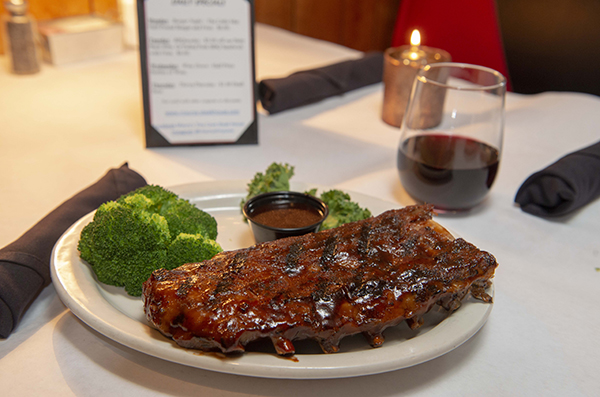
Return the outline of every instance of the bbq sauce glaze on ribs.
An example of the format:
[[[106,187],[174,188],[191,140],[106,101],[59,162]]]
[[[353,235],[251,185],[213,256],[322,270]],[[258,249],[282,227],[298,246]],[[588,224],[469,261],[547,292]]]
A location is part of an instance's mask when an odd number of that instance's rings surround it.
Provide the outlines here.
[[[491,298],[485,291],[497,265],[494,257],[460,238],[454,239],[448,231],[432,220],[432,206],[412,206],[386,212],[376,217],[344,225],[335,229],[263,243],[249,248],[226,252],[202,263],[187,264],[172,270],[157,269],[145,283],[143,289],[144,310],[150,323],[162,333],[184,347],[207,351],[242,352],[250,341],[269,337],[279,355],[294,354],[293,340],[310,338],[316,340],[325,353],[337,352],[342,337],[362,333],[374,348],[384,343],[383,330],[406,320],[411,329],[422,325],[422,316],[437,303],[451,312],[459,308],[462,299],[469,293],[479,299],[491,303]]]

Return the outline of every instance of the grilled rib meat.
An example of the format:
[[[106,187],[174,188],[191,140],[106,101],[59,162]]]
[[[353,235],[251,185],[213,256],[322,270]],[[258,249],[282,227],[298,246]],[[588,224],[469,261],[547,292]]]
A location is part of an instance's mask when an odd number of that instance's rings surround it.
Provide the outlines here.
[[[260,338],[271,338],[279,355],[294,354],[293,340],[309,338],[316,340],[324,352],[336,352],[343,336],[363,333],[374,347],[383,344],[383,330],[405,320],[412,329],[422,324],[422,315],[437,303],[450,311],[455,311],[469,291],[477,298],[490,302],[492,298],[484,292],[497,265],[494,257],[460,238],[454,239],[448,231],[432,220],[432,206],[413,206],[386,212],[376,217],[344,225],[335,229],[263,243],[249,248],[221,253],[212,259],[201,263],[187,264],[173,270],[156,270],[145,283],[143,290],[144,307],[147,318],[158,330],[181,346],[209,351],[235,352],[244,351],[247,343]]]

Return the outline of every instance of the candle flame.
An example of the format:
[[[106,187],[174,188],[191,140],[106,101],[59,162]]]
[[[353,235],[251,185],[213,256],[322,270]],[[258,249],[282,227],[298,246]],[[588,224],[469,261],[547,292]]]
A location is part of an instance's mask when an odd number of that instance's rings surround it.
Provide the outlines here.
[[[419,46],[421,41],[421,38],[420,33],[418,29],[414,29],[411,35],[410,42],[412,46]]]

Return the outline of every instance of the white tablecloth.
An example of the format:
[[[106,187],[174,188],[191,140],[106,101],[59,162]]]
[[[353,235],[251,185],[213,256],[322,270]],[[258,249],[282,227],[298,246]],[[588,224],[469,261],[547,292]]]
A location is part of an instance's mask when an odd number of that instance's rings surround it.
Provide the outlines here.
[[[322,380],[276,380],[224,374],[173,364],[124,347],[84,325],[61,302],[50,284],[29,309],[13,335],[0,342],[0,395],[5,396],[177,395],[182,396],[385,396],[418,395],[433,396],[598,395],[600,388],[600,352],[598,294],[600,290],[600,200],[562,220],[545,220],[523,213],[512,201],[524,178],[568,152],[600,140],[600,97],[574,93],[547,93],[528,97],[510,93],[507,97],[505,143],[500,172],[488,200],[473,213],[459,217],[442,217],[438,221],[497,257],[500,265],[495,278],[496,298],[488,323],[470,340],[444,356],[416,366],[382,374],[354,378]],[[271,116],[259,115],[259,145],[146,149],[144,145],[138,53],[132,51],[111,58],[59,68],[47,66],[35,76],[16,76],[0,71],[0,247],[10,243],[59,204],[125,161],[151,183],[165,186],[212,180],[249,179],[274,161],[296,165],[296,180],[361,192],[403,205],[412,204],[398,180],[395,164],[398,130],[380,121],[382,85],[375,85],[312,105]],[[256,32],[257,78],[282,76],[294,71],[359,56],[355,51],[259,25]]]

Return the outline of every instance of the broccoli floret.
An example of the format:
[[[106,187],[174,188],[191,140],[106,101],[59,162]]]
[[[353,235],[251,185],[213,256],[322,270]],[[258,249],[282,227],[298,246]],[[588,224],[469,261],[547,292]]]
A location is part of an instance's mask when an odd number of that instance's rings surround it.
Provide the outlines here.
[[[221,251],[221,247],[214,241],[217,235],[217,224],[214,218],[185,200],[158,186],[150,186],[141,188],[118,199],[101,205],[95,213],[93,221],[83,228],[78,245],[81,257],[90,264],[100,282],[123,287],[130,295],[141,296],[143,282],[147,280],[153,271],[160,268],[171,269],[190,261],[195,262],[204,260]],[[189,257],[184,254],[185,249],[190,251]]]
[[[151,206],[149,209],[151,212],[155,212],[159,213],[163,205],[168,203],[177,201],[179,198],[176,194],[160,186],[156,185],[147,185],[120,197],[116,202],[122,203],[127,200],[132,196],[140,194],[144,196],[150,200]]]
[[[222,251],[221,246],[214,240],[206,238],[200,234],[193,234],[181,233],[173,240],[168,249],[168,260],[169,266],[175,267],[180,266],[186,263],[194,263],[203,261],[211,258]]]
[[[327,205],[330,213],[321,226],[320,231],[337,227],[343,224],[368,218],[373,214],[367,209],[361,208],[357,203],[352,201],[350,195],[339,190],[333,189],[321,194],[320,199],[324,201]]]
[[[207,238],[215,240],[217,236],[217,222],[211,215],[199,209],[189,202],[183,199],[169,202],[162,206],[160,213],[167,220],[169,227],[172,236],[177,236],[182,233],[193,234],[201,234]]]
[[[127,206],[114,202],[109,202],[100,206],[94,216],[93,222],[89,223],[82,231],[78,246],[82,259],[86,260],[92,267],[99,281],[111,285],[125,287],[126,291],[133,295],[141,295],[141,285],[150,275],[157,263],[164,263],[167,257],[166,250],[171,241],[171,237],[166,220],[162,216],[144,211],[139,211]]]
[[[153,185],[147,185],[119,198],[117,202],[134,208],[156,213],[164,216],[167,221],[171,235],[174,239],[179,233],[185,233],[194,234],[199,233],[211,239],[216,239],[217,235],[217,224],[215,219],[209,214],[196,207],[188,201],[179,197],[175,194],[159,186]]]
[[[150,199],[144,195],[140,194],[134,194],[122,198],[117,201],[118,204],[125,206],[133,210],[142,210],[150,212],[156,212],[154,206],[155,208],[154,202]]]
[[[258,172],[247,186],[248,195],[241,203],[241,207],[243,207],[246,201],[250,198],[256,195],[273,191],[290,191],[289,179],[294,175],[294,167],[287,164],[276,163],[274,162],[266,169],[265,173]]]

